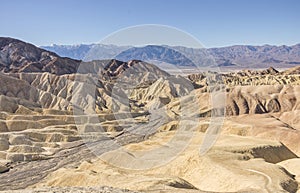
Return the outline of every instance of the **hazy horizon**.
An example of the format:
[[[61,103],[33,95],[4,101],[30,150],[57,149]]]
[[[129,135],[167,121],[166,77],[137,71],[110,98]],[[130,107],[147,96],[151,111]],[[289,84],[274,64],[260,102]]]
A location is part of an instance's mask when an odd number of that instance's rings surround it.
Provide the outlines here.
[[[17,39],[34,45],[38,47],[58,46],[73,46],[90,45],[94,45],[98,44],[101,45],[122,46],[141,47],[149,45],[166,46],[170,46],[172,45],[160,44],[152,44],[134,45],[126,45],[108,44],[96,42],[89,42],[85,43],[85,42],[82,43],[66,44],[53,43],[45,45],[38,45],[31,42],[27,40],[9,36],[1,36],[1,37]],[[211,47],[202,47],[205,48],[209,49],[212,48],[218,48],[236,46],[274,46],[278,46],[276,47],[283,46],[294,46],[300,44],[300,42],[292,44],[277,44],[279,45],[264,43],[266,44],[233,44],[221,46]],[[181,45],[176,45],[179,46]],[[187,46],[182,46],[185,47]],[[188,48],[190,48],[189,46]]]
[[[213,0],[191,1],[168,0],[163,3],[157,0],[151,1],[139,1],[135,0],[125,1],[73,1],[69,0],[48,2],[31,0],[26,1],[16,0],[2,2],[0,16],[3,18],[0,36],[8,36],[23,40],[34,44],[38,46],[43,46],[53,44],[73,45],[74,44],[88,44],[98,42],[107,36],[119,30],[132,26],[147,24],[154,24],[170,26],[183,30],[196,38],[205,48],[218,47],[224,47],[232,45],[262,45],[266,44],[275,45],[294,45],[300,42],[300,24],[298,23],[300,2],[295,0],[280,1],[263,0],[243,1],[231,0],[225,1]]]
[[[124,46],[141,47],[150,45],[163,46],[169,46],[171,45],[157,44],[151,44],[137,45],[139,46],[133,45],[122,45],[110,44],[94,43],[90,42],[92,43],[86,43],[68,44],[58,44],[54,43],[49,45],[35,45],[39,47],[56,46],[72,46],[89,45],[93,45],[100,44],[98,45],[119,46]],[[234,44],[221,46],[213,47],[203,47],[208,49],[213,48],[220,48],[224,47],[239,46],[278,46],[276,47],[285,46],[294,46],[300,44],[300,41],[299,43],[291,44],[290,45],[286,44],[281,44],[277,45],[271,44]],[[185,47],[184,45],[183,47]]]

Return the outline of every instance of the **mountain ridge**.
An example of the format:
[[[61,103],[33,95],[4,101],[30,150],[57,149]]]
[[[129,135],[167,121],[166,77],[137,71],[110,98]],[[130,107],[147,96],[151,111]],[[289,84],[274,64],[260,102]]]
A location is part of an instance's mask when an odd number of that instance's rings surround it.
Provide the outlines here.
[[[159,47],[174,53],[180,53],[180,56],[185,56],[187,59],[178,64],[177,60],[181,57],[176,58],[175,55],[171,55],[167,59],[161,54],[146,58],[147,55],[153,55],[155,50],[146,49],[148,45],[141,47],[133,47],[128,46],[113,52],[116,55],[110,54],[110,58],[115,58],[126,55],[126,60],[133,59],[137,59],[150,60],[154,58],[163,59],[161,62],[169,61],[169,63],[179,66],[189,66],[191,61],[198,66],[236,67],[244,68],[248,67],[257,68],[265,68],[272,66],[279,68],[292,67],[300,64],[300,43],[290,46],[282,45],[278,46],[265,44],[265,45],[254,46],[250,45],[237,45],[214,48],[189,48],[181,46],[153,45],[149,45],[152,46]],[[79,52],[84,53],[79,47],[77,50],[76,46],[68,45],[69,52],[58,51],[66,45],[56,45],[54,46],[46,46],[42,47],[63,56],[72,56]],[[85,46],[89,46],[90,50],[86,53],[95,57],[104,57],[93,53],[102,52],[105,56],[105,51],[101,51],[102,44],[91,44],[89,45],[85,44]],[[117,46],[109,45],[111,50],[119,47]],[[92,48],[93,45],[99,45],[99,48]]]
[[[43,73],[45,72],[58,75],[71,74],[77,73],[82,74],[86,74],[90,73],[95,74],[100,71],[103,76],[108,75],[109,77],[117,75],[124,71],[131,66],[136,65],[143,66],[143,70],[148,69],[146,70],[152,69],[158,74],[162,74],[166,75],[168,74],[154,65],[138,60],[129,60],[125,62],[114,59],[100,60],[94,60],[87,62],[66,57],[62,57],[53,52],[37,47],[34,45],[17,39],[11,38],[0,37],[0,72],[9,73]]]

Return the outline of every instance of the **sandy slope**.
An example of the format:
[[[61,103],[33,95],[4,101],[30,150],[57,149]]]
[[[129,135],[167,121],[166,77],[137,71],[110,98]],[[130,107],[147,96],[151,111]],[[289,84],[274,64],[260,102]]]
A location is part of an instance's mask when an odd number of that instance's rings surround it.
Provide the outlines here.
[[[295,179],[297,180],[298,184],[300,184],[300,159],[298,158],[294,158],[296,159],[291,159],[283,161],[277,164],[283,167],[288,171],[293,174],[295,175]],[[299,189],[297,193],[299,193],[300,191]]]
[[[199,145],[203,138],[203,133],[196,133],[187,149],[176,156],[174,160],[159,167],[153,168],[146,170],[136,170],[124,169],[130,165],[127,153],[120,149],[109,152],[97,159],[87,162],[82,162],[80,166],[76,169],[68,168],[62,168],[51,174],[41,183],[37,185],[38,187],[45,186],[82,186],[109,185],[115,187],[139,190],[149,192],[160,189],[169,189],[170,191],[174,188],[181,189],[190,189],[220,192],[232,192],[250,190],[257,192],[262,192],[266,191],[275,192],[294,192],[298,185],[292,175],[277,165],[269,162],[276,162],[285,160],[296,156],[280,143],[275,141],[261,140],[249,137],[227,136],[221,136],[211,151],[203,156],[199,156]],[[146,141],[135,144],[125,146],[130,152],[138,158],[144,157],[143,153],[147,152],[159,143],[165,143],[174,136],[174,132],[163,132],[157,134]],[[267,158],[268,162],[259,157],[269,153],[271,151],[281,154],[280,158],[276,157],[276,154]],[[152,153],[150,159],[160,159],[160,154]],[[131,160],[137,164],[147,163],[147,160],[136,160]],[[168,147],[164,151],[169,152]],[[116,167],[116,165],[121,166],[125,168]]]

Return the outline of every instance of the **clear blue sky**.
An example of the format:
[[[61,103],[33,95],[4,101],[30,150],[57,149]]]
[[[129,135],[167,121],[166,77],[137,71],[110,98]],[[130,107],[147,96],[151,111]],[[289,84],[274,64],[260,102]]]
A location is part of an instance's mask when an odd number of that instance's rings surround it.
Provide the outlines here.
[[[280,44],[292,45],[300,42],[300,0],[180,0],[93,0],[54,0],[50,1],[44,0],[2,0],[0,3],[0,15],[1,19],[0,32],[0,36],[7,36],[21,39],[37,45],[62,44],[76,44],[97,42],[109,34],[119,29],[134,25],[147,24],[158,24],[169,25],[185,31],[196,37],[206,47],[216,47],[237,44],[245,44],[260,45],[265,44],[282,45]]]

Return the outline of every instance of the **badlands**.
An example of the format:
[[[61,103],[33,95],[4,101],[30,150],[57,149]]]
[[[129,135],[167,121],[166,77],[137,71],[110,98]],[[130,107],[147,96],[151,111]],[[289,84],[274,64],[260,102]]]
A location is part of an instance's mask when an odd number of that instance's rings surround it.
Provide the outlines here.
[[[5,192],[169,192],[243,192],[297,193],[300,185],[300,94],[300,66],[279,72],[271,67],[265,70],[246,70],[227,73],[203,72],[187,75],[171,75],[152,64],[137,60],[125,62],[114,60],[100,60],[85,62],[62,57],[24,42],[9,38],[0,38],[0,191]]]

